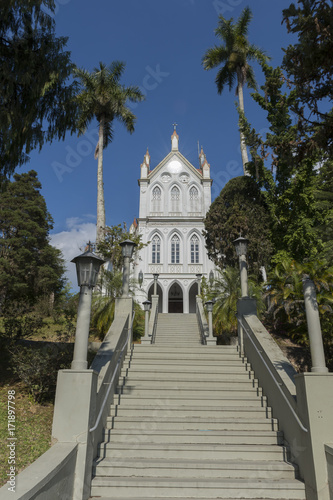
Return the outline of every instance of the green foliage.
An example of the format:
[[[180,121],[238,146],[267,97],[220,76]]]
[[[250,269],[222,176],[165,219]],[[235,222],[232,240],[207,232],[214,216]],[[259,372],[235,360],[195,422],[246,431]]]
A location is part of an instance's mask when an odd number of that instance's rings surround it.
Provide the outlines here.
[[[236,95],[239,97],[239,105],[243,113],[244,111],[243,88],[246,83],[249,88],[256,89],[256,82],[252,66],[249,63],[249,61],[257,61],[263,63],[269,59],[264,52],[252,44],[248,42],[248,29],[252,16],[250,8],[246,7],[242,12],[238,20],[234,23],[233,18],[227,20],[220,14],[218,26],[215,32],[216,36],[221,40],[223,44],[207,50],[202,60],[203,67],[207,70],[213,69],[222,64],[223,66],[219,69],[215,81],[220,95],[227,84],[230,91],[236,83],[237,85]],[[240,141],[244,174],[247,174],[247,167],[248,157],[242,130],[240,132]]]
[[[100,62],[98,68],[96,67],[91,73],[84,69],[75,68],[74,75],[79,81],[80,88],[76,98],[79,108],[78,126],[80,133],[84,133],[91,121],[95,118],[98,122],[103,124],[103,148],[113,141],[113,123],[114,119],[119,119],[130,133],[134,132],[134,126],[136,118],[127,106],[128,102],[138,102],[143,101],[144,97],[139,88],[135,86],[126,87],[119,82],[125,69],[125,62],[115,61],[108,66]]]
[[[73,347],[71,344],[53,343],[46,343],[42,347],[38,346],[26,346],[18,344],[14,344],[9,347],[11,355],[11,367],[12,371],[27,387],[35,402],[40,403],[46,401],[54,400],[58,369],[69,369],[73,356]]]
[[[8,302],[19,301],[31,306],[41,297],[59,294],[65,283],[63,276],[64,266],[60,251],[50,245],[48,235],[53,226],[53,221],[47,209],[45,201],[40,192],[41,186],[34,170],[20,175],[15,173],[13,182],[9,183],[0,200],[0,310],[7,306]]]
[[[288,32],[298,35],[298,41],[287,47],[283,61],[284,68],[297,96],[297,100],[293,104],[291,110],[297,114],[299,128],[304,131],[303,146],[308,152],[317,147],[331,154],[333,150],[333,115],[332,111],[333,87],[333,12],[332,3],[325,0],[299,0],[297,7],[293,3],[283,11],[284,20],[287,26]]]
[[[296,95],[294,91],[288,93],[284,92],[284,79],[279,67],[274,69],[266,65],[262,65],[266,78],[265,84],[261,87],[262,93],[257,92],[253,94],[253,98],[267,114],[270,132],[263,138],[250,126],[241,111],[240,118],[241,126],[252,156],[252,161],[248,163],[247,168],[264,193],[270,217],[270,225],[273,245],[276,252],[285,251],[293,258],[299,261],[312,260],[322,249],[322,242],[315,227],[323,221],[323,214],[319,209],[315,199],[317,176],[316,167],[320,158],[318,151],[313,151],[306,154],[301,146],[301,137],[298,125],[290,114],[290,110],[296,99]]]
[[[141,242],[142,236],[129,232],[125,223],[112,226],[105,227],[104,240],[99,243],[97,247],[98,252],[110,263],[110,267],[115,270],[120,271],[123,265],[122,249],[120,245],[121,242],[128,239],[132,241],[137,245],[135,248],[135,252],[139,251],[146,245]]]
[[[267,317],[275,331],[288,336],[297,343],[307,346],[309,345],[303,293],[303,281],[304,276],[309,276],[313,281],[316,287],[317,299],[322,329],[325,350],[328,363],[331,363],[333,359],[333,332],[332,328],[333,322],[333,268],[327,268],[326,264],[318,261],[314,261],[302,264],[292,259],[287,255],[279,254],[275,260],[275,266],[270,273],[268,278],[266,296],[268,299],[269,307],[267,313]]]
[[[270,223],[265,198],[256,184],[251,178],[243,176],[231,179],[222,190],[220,194],[213,202],[205,218],[205,228],[204,233],[208,255],[221,269],[224,265],[238,267],[238,259],[232,242],[241,234],[249,239],[248,260],[250,272],[259,278],[260,266],[267,266],[272,252],[269,227]]]
[[[0,135],[0,173],[2,177],[11,175],[16,167],[28,161],[30,151],[36,148],[41,148],[45,142],[50,142],[54,139],[63,139],[67,130],[74,131],[76,116],[76,104],[72,101],[77,84],[68,82],[72,69],[69,52],[65,51],[67,38],[55,36],[55,27],[53,19],[45,13],[44,9],[54,10],[54,0],[31,0],[27,1],[17,0],[2,0],[0,7]]]
[[[213,328],[216,335],[225,337],[224,339],[229,338],[237,334],[237,319],[236,315],[237,305],[237,301],[241,296],[241,289],[239,268],[229,266],[218,271],[219,275],[214,281],[212,287],[204,278],[202,281],[202,296],[203,302],[210,300],[214,300],[213,315]],[[258,317],[260,317],[264,311],[265,307],[262,296],[262,287],[250,278],[248,281],[249,296],[255,298],[257,302]]]
[[[318,210],[322,213],[322,223],[316,226],[316,230],[319,238],[323,239],[323,249],[319,256],[320,260],[326,260],[329,266],[333,266],[333,164],[332,160],[327,160],[321,165],[317,179],[317,190],[314,192]]]
[[[145,329],[145,314],[143,310],[140,305],[136,302],[134,302],[134,309],[135,313],[133,325],[133,340],[136,341],[140,340],[143,335],[144,337]]]
[[[121,296],[122,288],[122,268],[123,264],[122,249],[120,245],[121,242],[128,239],[136,243],[135,251],[142,249],[146,245],[141,242],[142,236],[130,233],[127,229],[126,224],[124,223],[109,227],[107,226],[105,230],[105,237],[97,246],[98,251],[108,262],[109,266],[109,270],[102,269],[101,278],[101,284],[106,295],[95,293],[93,297],[91,324],[92,331],[102,340],[109,329],[114,317],[115,303],[115,298]],[[134,304],[136,313],[133,328],[133,334],[136,341],[140,337],[144,329],[143,324],[144,320],[144,316],[139,305]],[[134,281],[129,284],[131,289],[136,286],[136,282]]]
[[[96,334],[100,340],[103,340],[106,334],[109,329],[114,318],[115,304],[115,299],[113,295],[105,296],[96,293],[93,297],[92,305],[91,326],[91,332]]]
[[[216,78],[216,83],[219,95],[227,84],[230,91],[236,82],[242,86],[246,83],[248,87],[255,89],[256,83],[253,70],[248,61],[266,61],[267,57],[264,52],[249,42],[247,37],[249,24],[252,18],[251,8],[247,7],[242,11],[240,18],[234,23],[234,18],[226,19],[220,14],[217,28],[214,33],[224,44],[207,50],[203,58],[202,62],[204,69],[209,70],[215,68],[221,64],[225,64],[218,72]]]
[[[76,68],[74,72],[75,77],[78,78],[80,87],[76,99],[79,110],[77,125],[79,130],[79,134],[84,133],[91,122],[96,119],[99,126],[99,139],[95,153],[95,158],[98,158],[97,177],[97,227],[96,240],[98,244],[104,239],[105,221],[104,191],[103,178],[103,149],[113,140],[113,121],[116,119],[125,125],[126,128],[131,134],[134,130],[135,116],[127,106],[131,102],[139,102],[143,100],[144,96],[138,87],[131,86],[126,87],[119,82],[125,68],[124,62],[115,61],[108,67],[100,62],[99,68],[95,68],[92,74],[85,70]]]

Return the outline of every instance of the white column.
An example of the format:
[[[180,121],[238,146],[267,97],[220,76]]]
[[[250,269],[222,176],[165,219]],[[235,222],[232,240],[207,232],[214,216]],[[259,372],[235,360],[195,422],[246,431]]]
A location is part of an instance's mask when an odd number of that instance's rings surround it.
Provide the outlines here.
[[[85,285],[80,287],[79,304],[78,306],[77,321],[75,339],[73,360],[71,364],[71,369],[78,370],[87,369],[88,364],[87,359],[88,343],[90,323],[91,307],[92,293],[92,289]]]
[[[326,366],[325,359],[321,329],[318,306],[316,298],[316,293],[314,283],[310,278],[307,277],[303,279],[303,287],[305,306],[308,329],[312,364],[311,372],[327,373],[328,369]]]

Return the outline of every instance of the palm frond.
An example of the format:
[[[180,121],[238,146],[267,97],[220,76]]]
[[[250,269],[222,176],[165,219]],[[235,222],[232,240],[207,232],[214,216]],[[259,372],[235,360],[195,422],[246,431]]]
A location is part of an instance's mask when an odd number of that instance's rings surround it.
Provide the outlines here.
[[[240,37],[246,38],[248,34],[248,32],[249,24],[252,18],[252,13],[249,7],[248,6],[243,9],[243,10],[236,24],[235,29],[236,35]]]

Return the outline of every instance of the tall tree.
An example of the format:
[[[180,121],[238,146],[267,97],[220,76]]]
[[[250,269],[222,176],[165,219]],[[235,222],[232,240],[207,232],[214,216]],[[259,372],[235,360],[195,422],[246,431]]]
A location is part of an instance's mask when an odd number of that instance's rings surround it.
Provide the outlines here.
[[[283,61],[283,68],[286,72],[289,80],[296,92],[297,98],[292,108],[298,117],[298,126],[303,128],[307,135],[302,139],[307,148],[319,147],[327,151],[332,155],[333,149],[333,21],[333,11],[332,2],[324,0],[299,0],[296,7],[292,2],[288,9],[282,10],[288,32],[298,35],[298,42],[287,47]]]
[[[249,245],[248,256],[250,272],[258,277],[260,273],[260,268],[268,264],[272,251],[272,245],[270,239],[270,221],[264,196],[252,178],[242,176],[231,179],[222,190],[220,194],[213,202],[205,218],[205,229],[204,233],[208,255],[220,269],[224,266],[238,267],[238,259],[232,242],[241,235],[249,237]]]
[[[72,69],[69,52],[65,51],[67,38],[55,36],[54,20],[42,10],[45,8],[54,11],[54,0],[2,0],[0,4],[0,179],[13,173],[16,167],[28,161],[31,150],[42,147],[45,142],[50,142],[54,139],[63,139],[67,130],[73,131],[75,127],[76,106],[72,99],[75,94],[75,82],[69,83]]]
[[[52,218],[47,209],[45,201],[40,192],[41,185],[34,170],[20,175],[15,173],[13,182],[8,183],[6,191],[2,195],[0,201],[0,309],[6,301],[22,301],[28,305],[33,305],[39,297],[59,293],[64,286],[64,266],[60,251],[49,244],[49,232],[53,226]]]
[[[205,70],[209,70],[221,65],[224,65],[219,69],[215,81],[220,95],[227,84],[231,91],[236,82],[236,94],[239,100],[239,106],[242,112],[244,112],[244,104],[243,89],[246,83],[249,88],[256,89],[256,82],[253,69],[248,61],[257,61],[261,63],[265,62],[268,58],[263,51],[248,41],[248,29],[252,16],[250,8],[246,7],[242,12],[239,18],[234,24],[234,18],[226,19],[220,14],[217,28],[214,33],[224,44],[208,49],[202,59],[202,63]],[[244,174],[247,174],[246,165],[248,161],[247,149],[242,131],[240,131],[240,142]]]
[[[315,196],[317,185],[317,169],[318,163],[321,159],[317,149],[305,151],[302,145],[302,130],[298,127],[298,123],[291,111],[298,94],[293,90],[289,92],[285,85],[285,80],[280,68],[272,68],[267,65],[263,65],[266,80],[261,92],[253,93],[253,98],[267,114],[269,130],[265,137],[260,136],[249,124],[243,115],[240,116],[243,131],[250,149],[252,158],[248,165],[248,169],[257,180],[259,187],[262,188],[270,215],[272,240],[276,252],[284,252],[292,258],[300,262],[315,258],[322,247],[322,242],[315,227],[322,222],[325,215],[316,202]]]
[[[144,97],[139,88],[134,86],[126,87],[119,82],[125,68],[124,62],[114,61],[109,67],[100,62],[99,67],[94,69],[92,73],[82,69],[75,69],[74,74],[79,80],[80,84],[80,89],[76,99],[79,107],[78,128],[80,134],[84,133],[91,122],[95,119],[97,120],[99,129],[99,138],[94,157],[98,159],[97,176],[97,229],[96,240],[97,244],[103,240],[105,227],[105,211],[103,177],[103,150],[113,139],[113,123],[116,118],[124,124],[128,132],[133,133],[136,117],[126,105],[130,102],[137,102],[142,101]]]

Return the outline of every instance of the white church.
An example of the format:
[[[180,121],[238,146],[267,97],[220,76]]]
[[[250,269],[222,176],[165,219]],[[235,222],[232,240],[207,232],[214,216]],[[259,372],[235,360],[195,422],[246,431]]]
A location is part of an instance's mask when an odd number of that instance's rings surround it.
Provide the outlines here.
[[[211,187],[210,166],[202,149],[199,158],[199,168],[195,168],[179,151],[179,138],[174,125],[174,131],[171,137],[171,151],[152,171],[148,149],[141,165],[141,173],[139,181],[140,191],[139,216],[131,228],[131,232],[136,232],[142,235],[142,242],[148,244],[135,256],[133,274],[137,281],[141,270],[143,277],[142,287],[135,290],[135,298],[140,303],[150,298],[154,290],[153,274],[158,273],[157,292],[159,296],[159,313],[194,313],[196,306],[196,296],[198,292],[198,281],[197,274],[201,274],[208,279],[215,266],[208,258],[202,231],[204,227],[204,218],[211,204]]]

